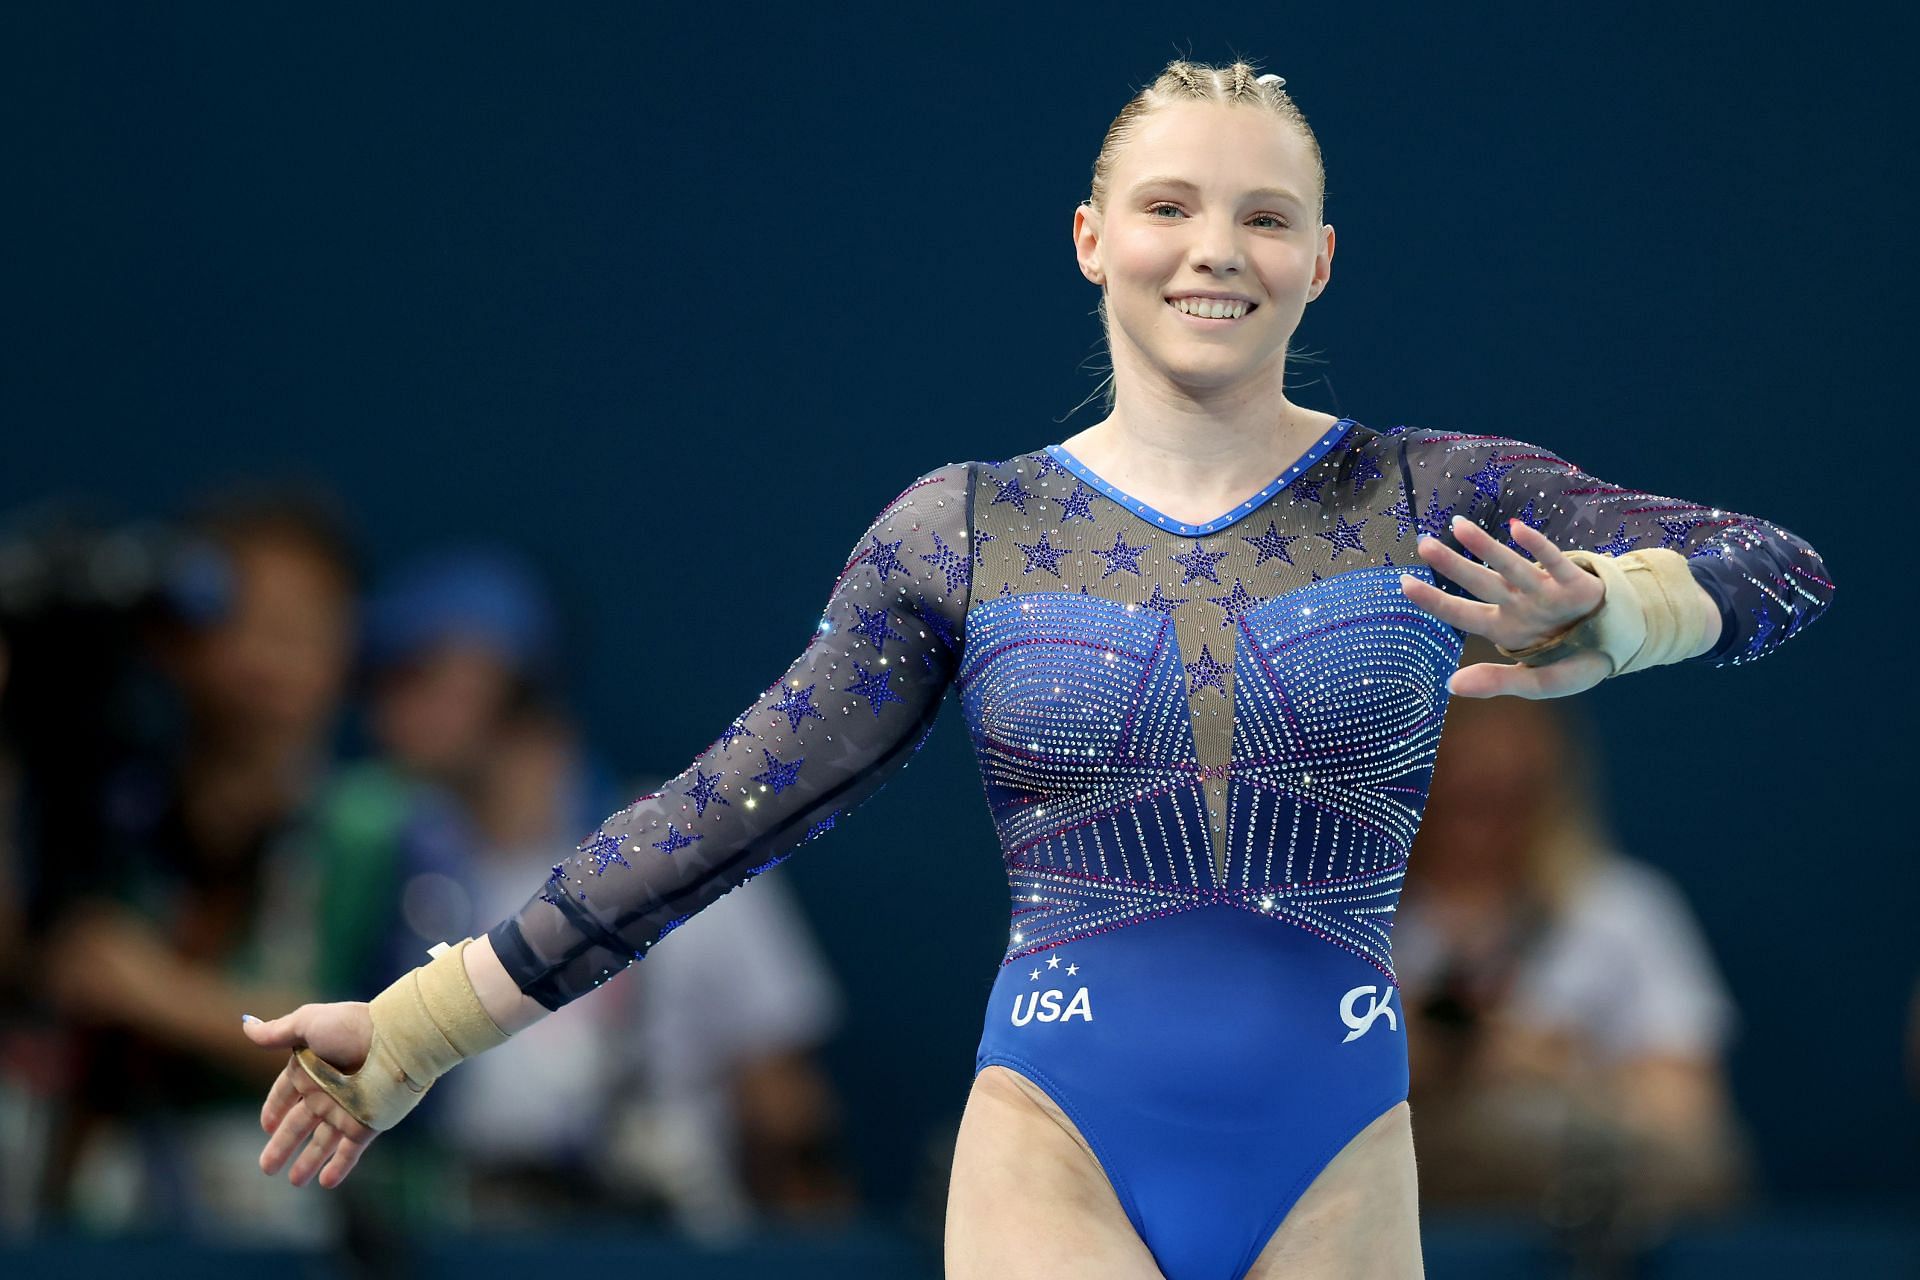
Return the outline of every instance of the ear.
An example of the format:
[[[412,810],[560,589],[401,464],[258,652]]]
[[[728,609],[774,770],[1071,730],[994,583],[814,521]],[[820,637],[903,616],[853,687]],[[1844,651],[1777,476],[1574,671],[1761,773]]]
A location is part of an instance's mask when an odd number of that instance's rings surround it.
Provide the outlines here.
[[[1077,259],[1083,276],[1096,285],[1104,285],[1104,273],[1099,250],[1101,214],[1085,201],[1076,206],[1073,222],[1073,237]]]
[[[1335,233],[1332,224],[1325,224],[1322,231],[1322,249],[1316,257],[1314,276],[1319,282],[1319,289],[1312,294],[1313,300],[1325,292],[1335,247]]]

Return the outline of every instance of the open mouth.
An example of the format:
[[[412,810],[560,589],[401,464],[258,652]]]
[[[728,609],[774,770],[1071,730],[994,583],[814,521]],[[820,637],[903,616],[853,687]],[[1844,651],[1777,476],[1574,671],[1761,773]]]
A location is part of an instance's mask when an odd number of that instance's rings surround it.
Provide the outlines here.
[[[1225,327],[1243,318],[1257,309],[1258,304],[1239,300],[1182,297],[1165,299],[1168,306],[1192,322],[1208,327]]]

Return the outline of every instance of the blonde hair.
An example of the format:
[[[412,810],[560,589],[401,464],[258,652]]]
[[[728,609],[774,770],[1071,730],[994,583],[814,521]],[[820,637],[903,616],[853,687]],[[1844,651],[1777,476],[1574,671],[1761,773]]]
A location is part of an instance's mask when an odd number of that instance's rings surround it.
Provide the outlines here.
[[[1305,116],[1284,89],[1284,78],[1261,74],[1257,66],[1240,59],[1223,68],[1178,59],[1168,63],[1154,82],[1141,90],[1123,106],[1109,126],[1093,164],[1088,205],[1104,214],[1112,169],[1119,150],[1133,137],[1145,116],[1159,108],[1191,101],[1209,101],[1227,105],[1246,105],[1267,110],[1298,131],[1306,141],[1313,156],[1319,189],[1315,220],[1324,222],[1326,187],[1325,165],[1320,145]],[[1110,324],[1104,287],[1098,307],[1102,329],[1111,350]],[[1112,370],[1104,381],[1109,412],[1115,403]]]
[[[1093,164],[1089,205],[1104,212],[1112,167],[1119,149],[1134,136],[1142,119],[1156,109],[1189,101],[1209,101],[1227,105],[1248,105],[1266,109],[1294,128],[1306,139],[1313,156],[1320,190],[1315,218],[1324,222],[1326,184],[1324,160],[1318,141],[1304,114],[1284,90],[1284,78],[1261,75],[1257,66],[1239,60],[1223,68],[1177,60],[1170,62],[1155,81],[1129,100],[1110,124]]]

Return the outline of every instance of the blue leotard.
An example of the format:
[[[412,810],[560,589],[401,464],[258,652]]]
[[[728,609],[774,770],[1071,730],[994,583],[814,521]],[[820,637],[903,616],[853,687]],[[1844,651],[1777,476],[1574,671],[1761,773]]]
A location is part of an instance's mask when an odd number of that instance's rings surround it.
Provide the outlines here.
[[[1057,445],[1000,462],[954,463],[924,474],[883,509],[852,550],[806,650],[675,779],[606,821],[490,939],[522,990],[554,1010],[620,972],[701,907],[816,838],[891,776],[923,741],[949,688],[958,692],[999,836],[1012,896],[1008,945],[989,999],[976,1061],[1019,1071],[1058,1102],[1093,1148],[1126,1213],[1169,1280],[1233,1280],[1245,1272],[1299,1195],[1353,1134],[1406,1096],[1409,1076],[1389,938],[1399,887],[1424,803],[1463,634],[1403,597],[1400,574],[1436,581],[1413,550],[1422,532],[1453,542],[1447,522],[1460,513],[1510,543],[1509,517],[1531,524],[1564,549],[1677,548],[1722,611],[1722,637],[1693,663],[1736,665],[1768,654],[1825,610],[1833,590],[1818,554],[1795,534],[1752,516],[1603,484],[1546,450],[1514,439],[1398,427],[1385,433],[1343,418],[1260,492],[1205,525],[1181,524],[1113,487]]]

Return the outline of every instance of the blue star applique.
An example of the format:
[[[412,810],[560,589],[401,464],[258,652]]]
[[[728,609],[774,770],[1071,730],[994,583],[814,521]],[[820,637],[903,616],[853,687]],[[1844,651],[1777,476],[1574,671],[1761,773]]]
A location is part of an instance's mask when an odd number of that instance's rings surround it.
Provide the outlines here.
[[[660,841],[652,842],[652,846],[666,853],[671,854],[688,845],[706,837],[678,832],[673,824],[669,823],[668,837]]]
[[[1361,451],[1353,455],[1355,459],[1351,476],[1353,494],[1357,495],[1364,484],[1371,480],[1381,478],[1383,474],[1375,458],[1370,452]]]
[[[1035,544],[1016,543],[1026,556],[1027,563],[1023,573],[1031,573],[1037,568],[1045,570],[1060,578],[1059,561],[1064,555],[1071,554],[1071,550],[1052,547],[1049,542],[1050,530],[1043,530],[1041,539]]]
[[[884,543],[876,536],[872,536],[873,545],[866,553],[866,559],[879,575],[879,581],[885,583],[890,572],[898,572],[911,577],[911,571],[898,559],[898,550],[905,540],[897,540],[891,543]]]
[[[768,711],[786,714],[789,718],[791,731],[796,731],[801,720],[810,717],[825,720],[824,713],[812,703],[815,684],[810,684],[803,689],[789,688],[785,697],[770,707]]]
[[[803,843],[817,838],[834,828],[839,813],[836,809],[822,819],[812,824],[802,838]]]
[[[1762,603],[1757,606],[1755,614],[1755,631],[1745,648],[1743,657],[1751,658],[1759,656],[1764,649],[1767,641],[1777,626],[1766,604]]]
[[[1236,577],[1233,590],[1220,596],[1207,598],[1212,602],[1220,606],[1226,615],[1222,622],[1222,628],[1230,625],[1259,605],[1260,601],[1245,590],[1241,579]]]
[[[877,719],[883,705],[888,702],[905,702],[902,698],[891,690],[888,682],[890,673],[883,668],[876,667],[871,673],[858,660],[851,663],[857,675],[855,683],[842,690],[868,699],[873,713]]]
[[[1620,555],[1632,549],[1638,539],[1638,535],[1630,535],[1627,531],[1627,523],[1622,521],[1611,541],[1598,545],[1594,549],[1597,553],[1612,556]]]
[[[1326,482],[1324,478],[1311,480],[1303,476],[1292,482],[1289,486],[1293,502],[1297,504],[1309,501],[1324,505],[1320,491]]]
[[[1150,544],[1131,546],[1125,543],[1123,535],[1116,531],[1114,547],[1106,550],[1094,548],[1090,552],[1107,560],[1107,568],[1101,575],[1103,579],[1115,572],[1123,569],[1141,577],[1138,561],[1141,555],[1148,549]]]
[[[1391,506],[1380,510],[1375,514],[1390,515],[1396,520],[1395,542],[1401,541],[1408,531],[1416,527],[1416,522],[1412,514],[1407,496],[1403,490],[1399,500]]]
[[[968,580],[969,574],[968,559],[957,551],[947,546],[937,531],[930,531],[936,549],[934,554],[918,553],[923,560],[944,572],[946,579],[946,590],[951,593]]]
[[[1005,502],[1012,505],[1023,514],[1027,514],[1026,503],[1032,499],[1034,495],[1024,487],[1017,473],[1006,481],[999,483],[998,495],[990,502],[990,506]]]
[[[1535,499],[1529,498],[1527,504],[1515,518],[1519,519],[1524,525],[1537,531],[1542,531],[1545,521],[1536,514]],[[1520,549],[1512,535],[1511,526],[1508,525],[1502,541],[1518,550]]]
[[[1185,572],[1181,585],[1185,585],[1201,577],[1221,586],[1214,570],[1218,562],[1226,557],[1226,553],[1208,552],[1201,543],[1196,543],[1190,551],[1169,558],[1182,565]]]
[[[761,783],[777,794],[794,783],[801,766],[804,762],[804,757],[797,759],[790,764],[781,761],[772,752],[762,748],[766,766],[762,773],[753,776],[752,780]]]
[[[1468,515],[1483,501],[1498,502],[1502,492],[1502,477],[1514,468],[1515,464],[1497,464],[1489,460],[1481,469],[1464,477],[1474,485],[1475,493],[1468,506]]]
[[[1669,549],[1683,545],[1691,531],[1704,521],[1690,518],[1683,518],[1672,520],[1663,519],[1658,522],[1664,533],[1660,545],[1661,549]]]
[[[950,650],[956,646],[956,635],[952,624],[922,596],[916,595],[916,615],[921,623],[926,626],[943,646]]]
[[[735,739],[742,736],[749,737],[757,736],[737,718],[723,730],[716,742],[722,750],[729,748]]]
[[[1453,505],[1443,507],[1439,506],[1437,489],[1435,489],[1426,510],[1419,519],[1420,530],[1434,537],[1441,537],[1450,530],[1450,522],[1455,509]]]
[[[549,877],[538,897],[556,907],[561,907],[565,894],[566,870],[564,864],[555,864],[551,869]],[[580,896],[583,901],[586,896],[582,892]]]
[[[1198,692],[1201,688],[1209,686],[1213,687],[1225,696],[1224,676],[1231,668],[1217,662],[1211,655],[1204,642],[1201,656],[1189,669],[1192,679],[1189,694]]]
[[[579,847],[577,851],[594,861],[592,872],[596,875],[602,875],[610,864],[617,863],[625,868],[630,866],[621,854],[622,841],[607,834],[603,831],[596,831],[593,837]]]
[[[1069,468],[1060,463],[1051,453],[1043,450],[1034,455],[1038,462],[1038,468],[1035,473],[1035,480],[1044,479],[1050,475],[1058,473],[1064,476],[1072,474]]]
[[[1358,524],[1350,523],[1343,514],[1336,515],[1337,525],[1334,530],[1317,532],[1315,536],[1327,539],[1330,543],[1330,558],[1337,558],[1339,551],[1343,548],[1365,553],[1367,549],[1359,536],[1359,532],[1366,522],[1368,517],[1363,517]]]
[[[872,644],[876,651],[884,653],[884,642],[888,639],[905,642],[905,637],[890,627],[887,609],[868,610],[856,603],[852,605],[860,619],[860,624],[850,629],[853,633],[863,636]]]
[[[1062,525],[1077,517],[1092,520],[1096,519],[1091,510],[1091,503],[1097,492],[1076,478],[1074,491],[1064,499],[1057,499],[1062,508],[1061,521]]]
[[[686,796],[696,802],[696,816],[703,816],[708,803],[716,803],[730,807],[730,801],[720,794],[722,773],[708,775],[696,765],[696,779],[694,784],[687,789]]]
[[[1257,536],[1241,535],[1242,539],[1254,547],[1257,553],[1256,566],[1271,558],[1278,558],[1288,565],[1293,564],[1288,549],[1291,543],[1305,535],[1283,535],[1278,532],[1276,522],[1270,520],[1267,531]]]
[[[1160,584],[1156,582],[1149,600],[1142,602],[1141,607],[1159,612],[1169,616],[1180,606],[1186,604],[1190,598],[1169,597],[1163,596]]]
[[[974,566],[978,566],[987,544],[997,539],[997,535],[984,532],[975,532],[972,537],[972,548],[971,555]]]

